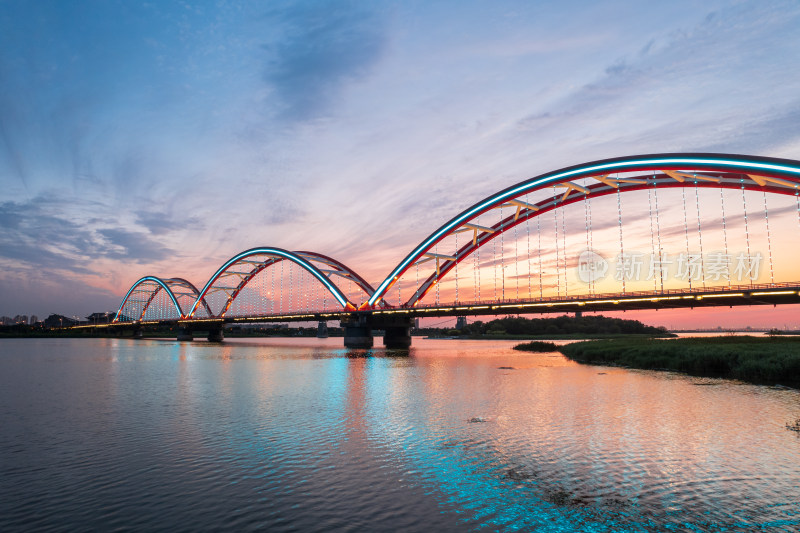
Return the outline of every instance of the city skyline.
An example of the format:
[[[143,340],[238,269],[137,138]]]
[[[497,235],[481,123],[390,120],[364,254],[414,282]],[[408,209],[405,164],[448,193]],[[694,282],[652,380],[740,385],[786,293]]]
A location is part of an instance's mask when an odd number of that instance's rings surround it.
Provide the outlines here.
[[[537,174],[588,160],[639,153],[679,151],[737,152],[798,159],[800,152],[798,81],[793,74],[800,40],[796,33],[800,7],[790,2],[680,2],[643,9],[634,2],[548,6],[508,3],[500,6],[330,3],[318,4],[191,4],[9,3],[0,8],[0,87],[0,180],[0,265],[0,314],[80,314],[115,309],[130,284],[145,274],[181,276],[201,285],[220,263],[242,250],[261,245],[316,251],[340,259],[376,285],[404,255],[444,221],[484,196]],[[716,326],[714,312],[628,313],[626,317],[680,328],[687,322]],[[780,311],[744,307],[727,313],[727,320],[764,325],[789,323],[795,308]],[[785,212],[773,224],[797,221]]]

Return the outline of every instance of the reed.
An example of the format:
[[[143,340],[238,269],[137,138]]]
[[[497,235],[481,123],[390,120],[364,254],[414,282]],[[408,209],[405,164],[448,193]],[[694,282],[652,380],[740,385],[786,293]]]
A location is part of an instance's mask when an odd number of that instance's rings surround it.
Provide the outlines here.
[[[570,359],[587,364],[622,366],[643,369],[668,370],[699,376],[723,377],[758,383],[776,383],[800,386],[800,338],[778,338],[743,336],[724,336],[720,337],[686,338],[666,340],[656,339],[621,339],[578,342],[561,346],[557,349]]]

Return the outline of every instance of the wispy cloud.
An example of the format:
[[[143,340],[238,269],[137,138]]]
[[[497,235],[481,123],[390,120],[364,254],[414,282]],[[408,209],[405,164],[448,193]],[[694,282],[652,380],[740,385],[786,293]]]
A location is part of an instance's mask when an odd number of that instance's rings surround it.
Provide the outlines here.
[[[171,212],[167,212],[151,210],[140,210],[135,212],[136,222],[145,228],[153,235],[163,235],[175,231],[189,229],[202,230],[204,227],[203,220],[196,216],[184,216],[180,217]]]
[[[268,55],[265,80],[273,87],[282,107],[281,115],[291,120],[303,120],[315,117],[327,111],[344,84],[367,75],[381,57],[386,45],[382,16],[367,4],[345,1],[327,1],[291,5],[272,11],[269,17],[270,22],[278,24],[283,30],[278,41],[264,45]]]
[[[104,259],[121,260],[143,264],[163,259],[174,252],[151,237],[148,233],[124,228],[113,218],[97,217],[77,219],[68,212],[76,206],[72,201],[65,202],[57,198],[41,196],[26,202],[5,202],[0,205],[0,258],[23,264],[34,270],[67,271],[89,274],[93,272],[93,263]],[[108,210],[95,205],[95,213]]]

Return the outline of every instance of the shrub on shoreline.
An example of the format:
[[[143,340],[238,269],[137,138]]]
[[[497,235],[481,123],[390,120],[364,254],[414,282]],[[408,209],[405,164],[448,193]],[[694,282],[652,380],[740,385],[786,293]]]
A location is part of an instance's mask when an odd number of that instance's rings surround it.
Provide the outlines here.
[[[759,383],[800,384],[800,339],[775,338],[742,336],[727,336],[723,337],[687,338],[668,340],[646,339],[624,339],[578,342],[562,346],[557,349],[567,357],[581,363],[632,367],[642,369],[664,369],[699,376],[724,377]]]
[[[521,351],[540,352],[553,352],[558,351],[558,347],[555,343],[551,342],[541,341],[533,341],[525,343],[518,344],[513,347],[513,349]]]

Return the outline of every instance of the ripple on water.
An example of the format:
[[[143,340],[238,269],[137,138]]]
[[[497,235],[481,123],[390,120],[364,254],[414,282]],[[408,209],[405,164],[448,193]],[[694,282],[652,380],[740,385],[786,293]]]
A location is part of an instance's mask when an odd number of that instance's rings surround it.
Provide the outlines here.
[[[577,365],[556,354],[525,354],[510,350],[513,342],[418,341],[409,358],[374,356],[352,358],[333,340],[259,341],[222,345],[90,340],[4,340],[0,361],[0,530],[146,529],[393,530],[537,529],[543,531],[800,530],[800,439],[785,429],[785,421],[799,418],[800,392],[714,380]]]

